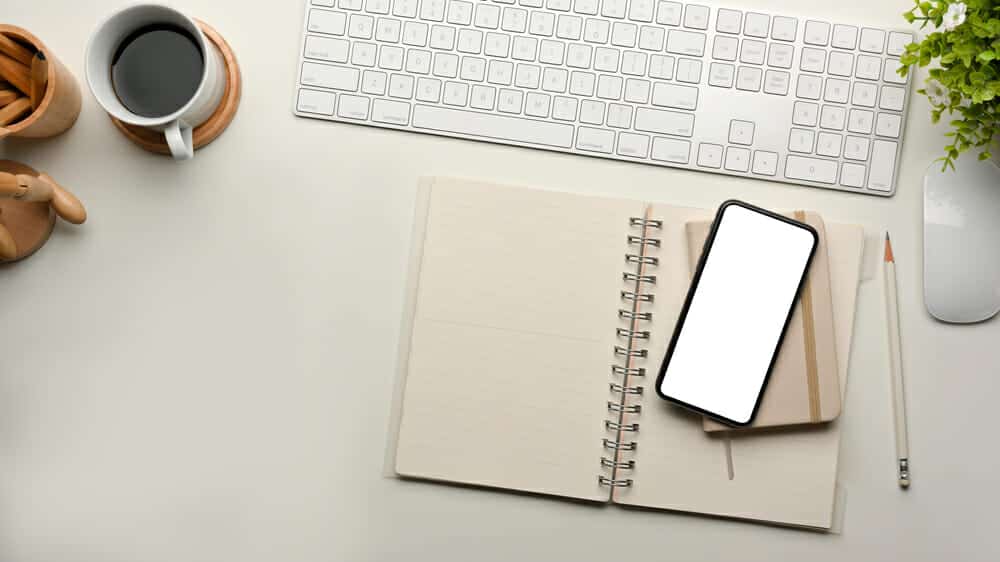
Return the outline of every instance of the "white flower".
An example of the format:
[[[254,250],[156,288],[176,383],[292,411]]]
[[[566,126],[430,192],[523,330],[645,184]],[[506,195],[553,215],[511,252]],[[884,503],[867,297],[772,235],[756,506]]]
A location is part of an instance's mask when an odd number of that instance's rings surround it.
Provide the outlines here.
[[[937,106],[943,106],[948,104],[950,99],[948,90],[938,81],[934,79],[928,79],[925,84],[925,90],[928,98],[932,105]]]
[[[951,31],[963,23],[966,18],[966,6],[962,1],[949,5],[947,12],[944,14],[942,23],[943,27],[946,31]]]

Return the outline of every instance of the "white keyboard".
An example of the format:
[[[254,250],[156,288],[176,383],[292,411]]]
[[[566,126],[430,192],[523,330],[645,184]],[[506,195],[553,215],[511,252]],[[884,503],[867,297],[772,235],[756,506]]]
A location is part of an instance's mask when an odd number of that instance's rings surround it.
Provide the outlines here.
[[[910,87],[895,71],[911,34],[810,18],[655,0],[308,0],[295,112],[301,116],[500,143],[885,196],[894,194]]]

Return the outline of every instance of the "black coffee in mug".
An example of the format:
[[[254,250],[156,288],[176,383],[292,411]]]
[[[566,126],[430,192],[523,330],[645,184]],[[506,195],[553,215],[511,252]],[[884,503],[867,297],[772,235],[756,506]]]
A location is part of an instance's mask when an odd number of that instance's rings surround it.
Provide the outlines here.
[[[164,24],[155,24],[138,29],[123,40],[112,58],[111,76],[113,88],[118,99],[129,111],[144,117],[161,117],[174,113],[188,103],[197,91],[204,71],[204,57],[194,36],[183,28]]]

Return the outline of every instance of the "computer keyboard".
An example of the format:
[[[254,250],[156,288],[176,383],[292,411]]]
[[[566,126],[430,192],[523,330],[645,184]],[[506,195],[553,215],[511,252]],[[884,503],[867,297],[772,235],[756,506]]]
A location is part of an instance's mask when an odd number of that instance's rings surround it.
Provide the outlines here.
[[[911,34],[819,18],[769,13],[765,11],[656,0],[308,0],[295,107],[298,116],[427,133],[884,196],[894,194],[910,87],[895,71]]]

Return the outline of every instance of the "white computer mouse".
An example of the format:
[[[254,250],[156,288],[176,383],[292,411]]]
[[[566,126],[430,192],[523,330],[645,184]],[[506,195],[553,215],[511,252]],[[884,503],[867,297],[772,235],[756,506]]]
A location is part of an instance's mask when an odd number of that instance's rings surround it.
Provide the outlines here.
[[[941,162],[935,162],[929,167],[924,180],[924,292],[926,307],[933,316],[945,322],[972,323],[989,319],[1000,311],[1000,169],[990,161],[979,161],[976,151],[969,151],[956,161],[955,170],[941,171]]]

